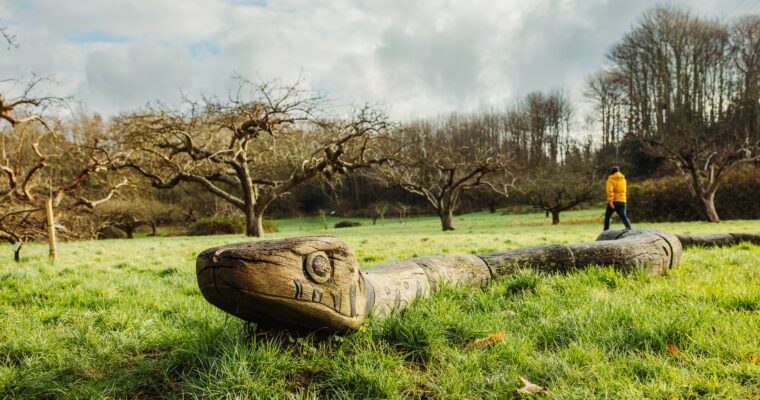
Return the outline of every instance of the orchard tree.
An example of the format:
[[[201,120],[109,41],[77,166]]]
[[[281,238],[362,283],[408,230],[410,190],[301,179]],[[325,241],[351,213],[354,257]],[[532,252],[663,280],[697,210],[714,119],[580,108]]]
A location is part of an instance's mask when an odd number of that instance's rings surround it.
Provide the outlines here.
[[[482,119],[472,116],[455,116],[435,121],[422,121],[411,123],[397,131],[396,137],[402,144],[401,150],[390,161],[379,166],[377,170],[380,180],[400,187],[404,190],[425,200],[439,217],[443,231],[454,230],[453,215],[457,207],[462,192],[481,186],[486,186],[505,193],[508,186],[503,180],[509,168],[509,158],[494,132],[494,127]]]
[[[269,206],[296,186],[311,179],[322,177],[326,179],[379,162],[375,146],[385,133],[388,123],[384,114],[368,107],[360,108],[350,118],[338,119],[324,116],[324,100],[302,88],[300,82],[287,86],[270,83],[257,84],[242,79],[237,93],[231,100],[205,99],[200,102],[187,102],[183,108],[152,107],[145,111],[117,117],[114,129],[121,134],[123,148],[130,154],[120,168],[130,168],[149,179],[155,188],[172,188],[183,182],[190,182],[238,208],[246,217],[246,235],[260,237],[264,235],[263,218]]]
[[[76,217],[84,210],[90,210],[111,199],[118,189],[126,185],[126,180],[112,185],[104,173],[113,160],[110,151],[99,138],[78,136],[72,140],[71,131],[55,134],[55,130],[61,129],[57,123],[51,131],[49,119],[45,125],[28,122],[0,130],[0,208],[0,240],[21,244],[31,240],[37,240],[46,236],[45,203],[48,198],[52,199],[53,206],[62,225],[68,228],[62,232],[64,237],[79,238],[87,230],[74,225],[83,221]]]
[[[91,209],[109,200],[126,181],[111,185],[103,173],[113,160],[99,119],[82,116],[66,125],[53,120],[45,114],[48,107],[60,105],[62,100],[57,98],[37,95],[38,87],[45,80],[35,76],[25,84],[13,79],[0,79],[0,240],[16,244],[15,259],[19,259],[20,245],[28,241],[40,239],[46,235],[45,206],[47,199],[51,199],[60,220],[70,228],[62,232],[64,237],[79,237],[84,230],[75,225],[87,220],[79,217],[83,209]],[[4,27],[0,27],[0,35],[13,48],[14,38]]]
[[[101,220],[100,226],[104,228],[112,227],[121,230],[129,240],[134,237],[134,233],[139,227],[147,226],[151,228],[153,236],[156,236],[157,226],[162,223],[176,221],[180,219],[181,213],[178,208],[170,204],[163,203],[154,199],[142,198],[138,197],[113,200],[99,207],[96,212],[97,217]]]
[[[581,170],[565,165],[561,165],[539,170],[528,177],[523,183],[518,185],[516,190],[524,200],[527,203],[542,210],[551,215],[553,225],[560,224],[560,213],[571,209],[594,198],[602,189],[601,183],[597,182],[593,174],[593,168],[587,168]]]

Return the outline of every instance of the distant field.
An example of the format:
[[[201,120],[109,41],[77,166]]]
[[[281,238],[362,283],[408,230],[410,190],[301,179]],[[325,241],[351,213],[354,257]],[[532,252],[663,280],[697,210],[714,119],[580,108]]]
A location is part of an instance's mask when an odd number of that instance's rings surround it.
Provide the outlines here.
[[[607,268],[596,268],[563,276],[523,271],[485,290],[445,288],[401,315],[382,322],[374,321],[357,332],[342,336],[300,335],[289,332],[260,332],[206,303],[196,286],[194,266],[196,255],[206,247],[250,239],[241,236],[165,237],[68,243],[61,244],[59,262],[50,265],[44,245],[25,246],[20,265],[13,262],[9,245],[0,247],[0,398],[129,398],[194,397],[215,398],[385,398],[516,399],[521,376],[549,389],[542,397],[562,399],[611,398],[679,398],[760,399],[760,246],[745,244],[725,249],[689,249],[679,267],[663,277],[619,273]],[[326,231],[320,218],[277,220],[280,231],[269,238],[314,234],[336,235],[346,239],[365,268],[387,260],[442,253],[476,253],[552,243],[569,243],[593,240],[601,229],[601,209],[562,213],[562,224],[553,227],[543,214],[509,215],[478,213],[455,217],[456,232],[441,232],[437,217],[377,221],[357,219],[363,227],[332,229],[341,218],[328,218]],[[760,220],[705,223],[635,224],[678,232],[760,232]],[[501,331],[507,334],[502,342],[487,348],[470,348],[471,341]]]

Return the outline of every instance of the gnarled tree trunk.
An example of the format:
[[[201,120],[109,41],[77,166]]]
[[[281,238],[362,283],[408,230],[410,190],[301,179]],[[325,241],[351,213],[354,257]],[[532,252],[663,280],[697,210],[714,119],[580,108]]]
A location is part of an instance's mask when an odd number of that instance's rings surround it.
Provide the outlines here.
[[[264,237],[265,233],[263,222],[263,213],[254,213],[251,223],[250,227],[246,228],[251,230],[247,231],[252,233],[247,235],[261,238],[259,237]]]
[[[552,225],[556,225],[559,224],[560,220],[560,211],[558,210],[551,210],[552,220]]]
[[[450,207],[439,211],[439,217],[441,221],[442,229],[444,231],[454,231],[453,222],[453,211]]]
[[[715,203],[714,199],[715,195],[715,192],[707,192],[707,193],[700,195],[700,203],[702,207],[702,211],[705,217],[708,222],[720,222],[720,219],[715,207]]]

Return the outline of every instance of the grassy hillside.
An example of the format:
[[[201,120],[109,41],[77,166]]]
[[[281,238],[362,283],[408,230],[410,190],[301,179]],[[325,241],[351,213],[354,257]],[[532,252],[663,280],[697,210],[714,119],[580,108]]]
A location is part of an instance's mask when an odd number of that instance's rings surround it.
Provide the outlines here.
[[[0,250],[0,398],[147,398],[170,397],[296,398],[516,398],[521,376],[549,389],[545,397],[567,399],[606,398],[760,398],[760,247],[746,244],[727,249],[688,249],[680,267],[664,277],[620,274],[608,268],[595,268],[562,277],[523,271],[485,290],[446,288],[402,315],[383,322],[374,321],[357,332],[342,336],[259,331],[207,304],[195,285],[194,256],[207,247],[246,239],[239,236],[155,238],[61,244],[59,262],[48,264],[44,245],[26,246],[21,264],[13,263],[9,245]],[[440,253],[475,253],[551,243],[569,243],[593,240],[601,227],[601,210],[563,213],[563,225],[551,226],[543,214],[508,216],[482,213],[456,217],[454,232],[440,233],[437,218],[379,221],[376,226],[363,219],[361,228],[331,229],[337,218],[329,218],[326,231],[320,218],[281,220],[274,238],[306,234],[329,234],[346,238],[365,268],[386,260]],[[730,221],[712,225],[702,223],[646,224],[677,232],[760,232],[760,221]],[[490,347],[471,347],[472,341],[503,330],[505,340]]]

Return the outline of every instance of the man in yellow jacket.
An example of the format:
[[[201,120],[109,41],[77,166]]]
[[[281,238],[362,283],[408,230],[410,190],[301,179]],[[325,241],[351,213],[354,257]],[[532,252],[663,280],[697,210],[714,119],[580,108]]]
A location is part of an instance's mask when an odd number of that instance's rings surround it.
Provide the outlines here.
[[[610,226],[610,221],[612,214],[616,212],[625,226],[626,230],[631,228],[630,222],[626,214],[627,210],[626,186],[626,180],[624,176],[620,171],[619,167],[615,166],[608,169],[608,177],[606,185],[607,205],[604,223],[604,230],[608,230]]]

